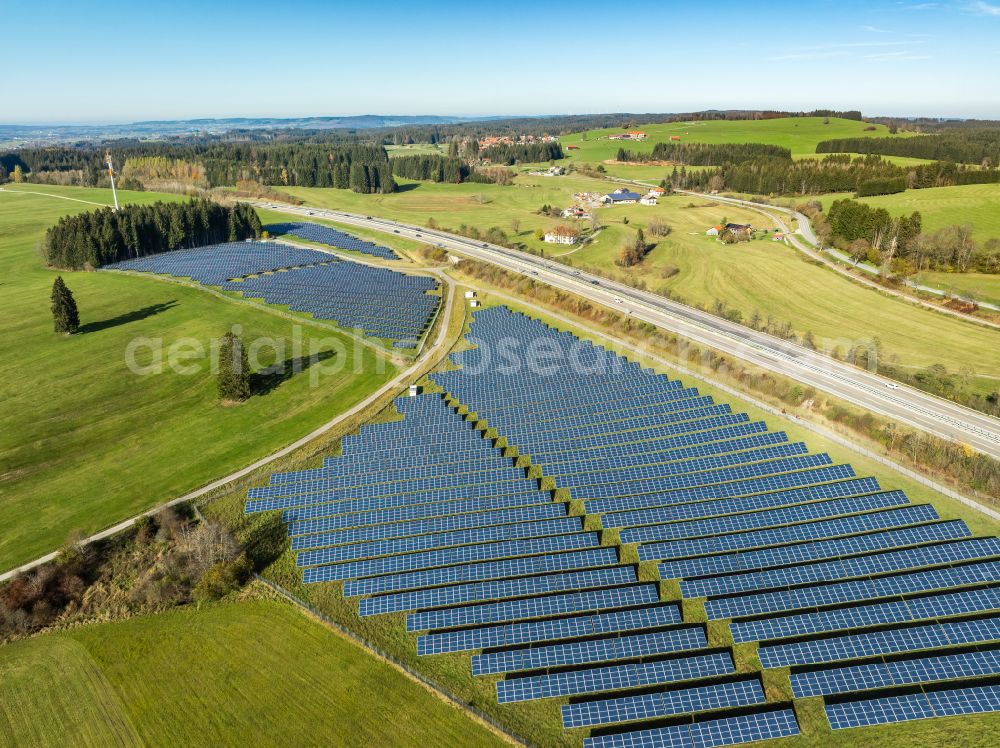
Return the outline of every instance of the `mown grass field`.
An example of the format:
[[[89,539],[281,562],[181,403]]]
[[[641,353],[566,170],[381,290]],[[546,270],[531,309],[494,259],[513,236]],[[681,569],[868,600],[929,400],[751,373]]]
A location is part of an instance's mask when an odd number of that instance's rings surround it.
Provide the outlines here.
[[[756,311],[765,320],[769,315],[779,322],[790,322],[799,335],[811,330],[822,348],[848,350],[851,345],[878,337],[884,346],[884,354],[901,365],[920,368],[941,362],[954,372],[965,367],[975,373],[973,385],[982,393],[997,390],[996,372],[1000,372],[1000,352],[994,331],[905,303],[860,286],[807,259],[791,247],[769,239],[728,246],[704,235],[705,229],[723,217],[762,226],[763,216],[698,199],[678,195],[662,199],[657,207],[629,206],[602,211],[608,231],[626,228],[612,223],[612,216],[629,215],[628,230],[644,225],[652,215],[659,215],[674,231],[660,241],[641,264],[626,271],[612,264],[622,237],[609,233],[578,252],[558,258],[582,269],[612,269],[617,278],[643,280],[650,290],[673,293],[686,302],[711,308],[716,299],[725,300],[729,308],[739,310],[747,322]],[[665,279],[666,268],[677,268],[677,274]]]
[[[975,239],[980,242],[1000,237],[1000,184],[979,185],[967,185],[911,190],[891,195],[862,198],[862,201],[876,207],[884,208],[894,215],[908,214],[918,210],[922,214],[924,232],[933,231],[949,225],[972,224]],[[851,195],[822,195],[821,201],[826,209],[835,200]]]
[[[296,324],[248,305],[220,299],[198,290],[158,280],[101,272],[62,272],[76,298],[84,327],[82,333],[69,337],[53,334],[48,298],[56,272],[46,269],[35,248],[46,227],[66,213],[90,209],[92,205],[46,196],[0,192],[0,259],[5,264],[0,299],[0,346],[7,353],[0,362],[0,376],[5,382],[5,406],[0,417],[0,506],[6,519],[0,541],[0,569],[4,570],[60,547],[71,531],[94,532],[195,488],[279,449],[363,398],[395,374],[395,366],[344,335],[304,324],[300,326],[301,351],[291,349]],[[322,366],[260,380],[260,393],[236,408],[221,406],[206,357],[190,360],[198,372],[186,376],[165,365],[161,373],[137,375],[125,363],[129,343],[143,338],[162,351],[166,365],[170,346],[188,341],[207,348],[233,325],[240,325],[245,340],[285,341],[283,353],[265,345],[260,351],[259,364],[287,363],[314,350],[327,357]],[[109,190],[25,186],[31,189],[107,204]],[[120,200],[142,202],[177,198],[150,193],[119,193]],[[151,348],[140,348],[136,361],[143,366],[154,363]]]
[[[993,275],[974,273],[923,272],[917,275],[914,279],[919,283],[948,292],[976,298],[978,300],[1000,305],[1000,275]]]
[[[427,657],[416,656],[416,638],[405,630],[404,614],[358,618],[356,600],[344,600],[340,583],[304,585],[293,554],[284,540],[284,551],[264,574],[310,602],[341,623],[463,699],[490,714],[515,733],[539,746],[579,746],[587,731],[567,731],[562,728],[559,708],[567,699],[549,699],[501,706],[496,702],[493,677],[473,677],[470,672],[468,655],[455,654]],[[884,729],[832,732],[826,723],[820,705],[814,700],[795,705],[806,736],[776,741],[772,745],[794,748],[853,748],[876,744],[865,741],[876,740],[889,748],[931,745],[941,738],[969,748],[991,747],[995,730],[1000,726],[1000,716],[927,721]],[[859,475],[875,475],[886,489],[897,488],[905,490],[913,502],[932,502],[944,518],[964,518],[976,534],[996,534],[998,525],[979,512],[941,496],[919,484],[820,437],[792,421],[780,419],[701,382],[686,381],[722,402],[733,402],[734,410],[747,412],[752,419],[765,419],[772,428],[786,430],[790,441],[805,441],[813,452],[827,451],[836,463],[852,463]],[[245,491],[235,491],[205,507],[205,513],[236,527],[241,536],[270,525],[267,516],[242,514]],[[510,306],[596,342],[673,377],[687,379],[662,364],[624,351],[616,344],[530,308],[515,303]],[[491,294],[488,287],[481,287],[485,304],[510,303]],[[319,459],[306,459],[285,469],[296,469],[319,466]]]
[[[390,145],[384,146],[390,157],[406,156],[413,155],[438,155],[447,156],[448,152],[448,148],[447,144],[416,143],[407,145]]]
[[[391,218],[418,225],[424,225],[432,218],[440,227],[457,228],[464,223],[483,231],[494,226],[501,228],[513,239],[538,249],[550,247],[532,237],[536,228],[549,229],[562,221],[538,213],[544,204],[564,209],[573,203],[573,193],[583,191],[605,194],[617,186],[606,181],[575,176],[551,177],[519,175],[512,186],[467,183],[457,184],[422,182],[399,179],[402,188],[399,192],[382,195],[361,195],[348,190],[320,188],[288,187],[285,191],[305,201],[307,205]],[[513,220],[519,221],[518,232],[513,231]]]
[[[497,746],[501,740],[384,662],[282,602],[258,600],[220,604],[199,610],[193,608],[44,635],[0,648],[0,744],[16,747],[138,745],[158,746],[203,745],[223,746],[372,745],[426,746],[441,745]]]
[[[704,143],[763,143],[789,148],[793,155],[815,154],[816,144],[823,140],[853,137],[889,137],[888,127],[839,118],[830,118],[829,124],[823,124],[824,117],[800,117],[763,120],[739,121],[720,120],[653,124],[646,124],[631,128],[619,128],[595,130],[560,137],[560,142],[569,160],[595,163],[614,158],[621,147],[637,152],[651,152],[656,142],[668,142],[672,136],[680,136],[681,142]],[[607,140],[609,135],[633,129],[643,131],[649,137],[644,141]],[[567,150],[570,145],[578,146],[578,150]],[[871,126],[876,130],[865,130]]]

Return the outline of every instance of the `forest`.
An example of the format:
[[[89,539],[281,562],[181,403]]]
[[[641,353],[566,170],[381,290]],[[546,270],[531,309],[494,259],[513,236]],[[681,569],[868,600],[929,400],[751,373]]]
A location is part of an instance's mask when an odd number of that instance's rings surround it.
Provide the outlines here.
[[[718,168],[699,171],[674,170],[671,180],[674,187],[703,190],[722,189],[751,194],[788,194],[807,195],[834,192],[852,192],[859,196],[886,194],[911,189],[1000,182],[1000,169],[980,169],[950,162],[937,162],[915,166],[898,166],[876,155],[853,157],[847,154],[832,154],[820,159],[807,159],[796,161],[771,157],[759,158],[741,163],[728,163]]]
[[[850,199],[834,201],[825,215],[820,212],[818,202],[799,207],[809,213],[815,230],[824,241],[831,242],[849,253],[855,261],[865,260],[890,267],[893,271],[908,274],[925,270],[994,273],[1000,272],[1000,241],[992,239],[981,245],[976,241],[970,225],[947,226],[933,232],[923,232],[921,213],[915,212],[907,216],[893,217],[884,208],[874,208],[864,203]]]
[[[204,199],[194,199],[184,203],[157,202],[149,205],[126,205],[117,210],[106,208],[64,217],[47,231],[42,244],[44,255],[49,265],[60,268],[77,269],[96,268],[126,259],[223,242],[257,238],[261,232],[261,223],[254,209],[244,204],[226,207]]]
[[[500,144],[483,149],[479,155],[481,159],[488,160],[494,164],[511,166],[520,163],[537,163],[564,158],[562,148],[558,142],[542,143],[514,144]]]
[[[791,160],[791,153],[789,149],[777,146],[755,143],[703,144],[691,143],[657,142],[650,153],[637,153],[620,148],[615,160],[622,162],[639,162],[662,161],[691,166],[719,166],[729,163],[741,163],[761,158],[775,158]]]
[[[255,143],[140,143],[132,141],[116,143],[115,155],[124,176],[141,184],[144,179],[162,179],[164,168],[172,174],[180,172],[189,176],[194,187],[234,186],[237,181],[253,181],[268,185],[348,188],[361,193],[387,193],[397,191],[387,153],[382,145],[329,145],[306,143],[259,144]],[[96,185],[105,174],[102,148],[27,148],[1,157],[0,162],[9,173],[19,164],[27,181],[42,182],[52,181],[90,186]],[[61,182],[59,174],[77,175],[79,181]]]
[[[1000,128],[956,128],[907,138],[853,138],[822,141],[817,146],[816,153],[832,153],[843,152],[910,157],[975,165],[986,168],[1000,166]]]

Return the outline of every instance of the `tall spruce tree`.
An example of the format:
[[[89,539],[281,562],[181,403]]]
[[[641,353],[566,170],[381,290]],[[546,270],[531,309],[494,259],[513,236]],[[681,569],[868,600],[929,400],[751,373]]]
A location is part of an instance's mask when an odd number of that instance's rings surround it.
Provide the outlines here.
[[[222,338],[219,350],[218,391],[220,399],[227,401],[241,402],[247,400],[250,396],[250,376],[248,356],[241,338],[232,332],[227,332]]]
[[[65,284],[61,276],[57,276],[53,285],[51,297],[51,310],[53,315],[55,332],[71,334],[77,332],[80,324],[77,306],[72,293]]]

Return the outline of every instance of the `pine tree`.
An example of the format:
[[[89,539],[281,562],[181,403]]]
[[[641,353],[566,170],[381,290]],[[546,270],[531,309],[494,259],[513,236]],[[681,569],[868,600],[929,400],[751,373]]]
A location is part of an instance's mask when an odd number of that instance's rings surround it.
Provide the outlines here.
[[[219,350],[218,389],[220,399],[224,401],[241,402],[247,400],[250,396],[250,376],[248,356],[241,338],[232,332],[227,332],[222,338]]]
[[[72,293],[65,284],[61,276],[57,276],[53,285],[51,297],[51,308],[54,320],[54,328],[55,332],[71,334],[77,332],[80,324],[78,310]]]

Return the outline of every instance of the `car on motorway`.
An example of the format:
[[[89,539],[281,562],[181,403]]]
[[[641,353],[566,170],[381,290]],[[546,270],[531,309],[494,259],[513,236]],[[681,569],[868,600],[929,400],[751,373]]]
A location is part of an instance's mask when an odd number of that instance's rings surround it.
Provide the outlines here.
[[[366,220],[373,220],[372,216],[366,216]]]
[[[574,270],[572,274],[576,276],[578,276],[581,274],[579,270]]]
[[[614,297],[614,299],[615,303],[622,304],[623,302],[623,300],[619,297]]]
[[[884,382],[885,386],[891,390],[895,390],[899,389],[899,384],[898,384],[894,382]]]
[[[590,281],[591,284],[596,285],[600,285],[599,281],[595,279],[594,279]]]
[[[394,233],[398,234],[401,232],[398,229],[394,229]]]
[[[534,270],[532,270],[528,272],[531,273],[529,274],[536,276],[538,275],[538,272]]]
[[[416,232],[415,237],[419,238],[423,236],[421,235],[423,234],[417,233]]]
[[[483,242],[482,247],[487,248],[489,247],[488,243],[484,243]]]

